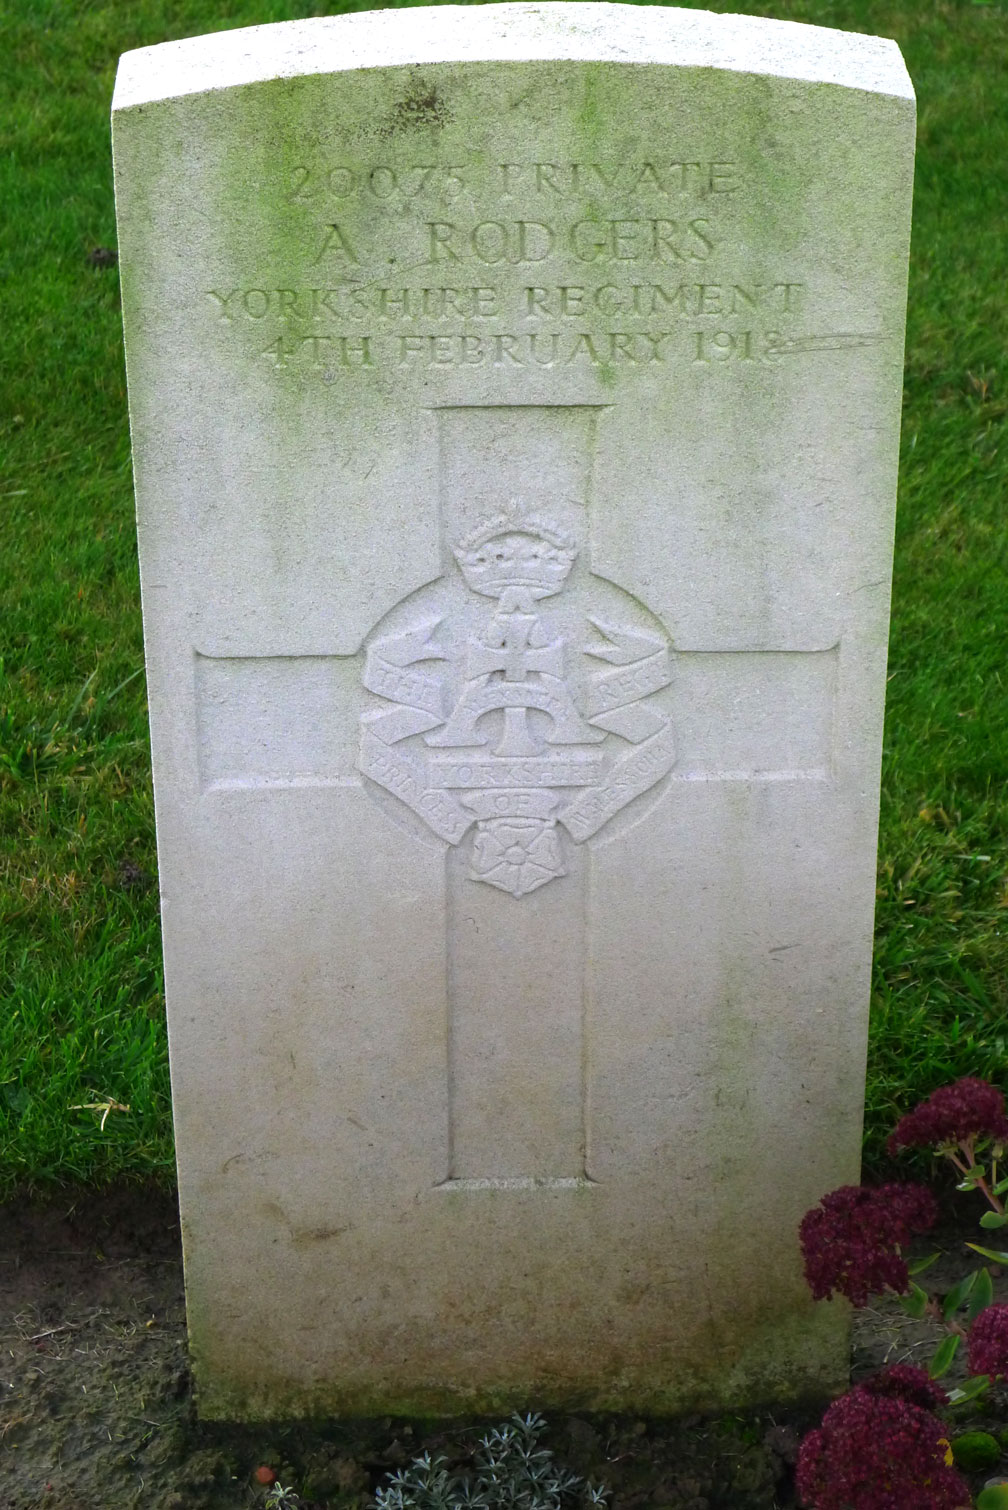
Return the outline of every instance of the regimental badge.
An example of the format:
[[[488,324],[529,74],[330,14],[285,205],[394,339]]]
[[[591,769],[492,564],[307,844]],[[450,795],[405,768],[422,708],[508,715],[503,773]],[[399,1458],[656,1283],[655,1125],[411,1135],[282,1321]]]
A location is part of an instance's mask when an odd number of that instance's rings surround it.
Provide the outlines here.
[[[672,769],[676,751],[669,719],[652,698],[670,683],[669,642],[640,607],[610,584],[599,584],[596,596],[608,596],[609,617],[581,611],[580,600],[566,605],[568,581],[579,554],[576,539],[559,524],[514,504],[455,543],[453,553],[466,593],[452,592],[425,612],[422,592],[410,604],[406,625],[386,634],[379,625],[367,646],[363,683],[383,703],[362,715],[359,770],[408,806],[441,838],[455,846],[473,829],[469,877],[519,898],[566,874],[565,842],[582,843]],[[622,598],[638,610],[635,623],[613,623],[610,610]]]

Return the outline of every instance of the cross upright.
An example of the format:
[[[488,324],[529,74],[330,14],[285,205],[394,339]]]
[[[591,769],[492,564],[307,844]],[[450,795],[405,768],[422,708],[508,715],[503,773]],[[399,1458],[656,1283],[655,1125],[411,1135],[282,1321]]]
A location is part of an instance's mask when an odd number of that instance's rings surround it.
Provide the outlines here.
[[[560,678],[563,674],[563,642],[558,640],[548,643],[539,616],[515,611],[496,615],[483,642],[472,642],[466,666],[470,677],[503,673],[503,680],[510,682],[524,682],[532,674],[541,673]]]

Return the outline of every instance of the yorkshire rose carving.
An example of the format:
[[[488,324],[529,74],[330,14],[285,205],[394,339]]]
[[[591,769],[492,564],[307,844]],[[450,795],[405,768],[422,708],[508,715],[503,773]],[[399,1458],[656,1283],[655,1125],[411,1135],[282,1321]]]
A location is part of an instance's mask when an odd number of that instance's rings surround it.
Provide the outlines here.
[[[670,683],[669,642],[632,598],[587,573],[569,605],[567,586],[579,554],[576,538],[559,524],[514,504],[458,541],[453,552],[462,581],[437,583],[400,606],[398,627],[386,634],[380,626],[367,645],[363,684],[383,705],[363,713],[358,769],[417,813],[436,835],[456,846],[475,823],[469,877],[521,897],[567,873],[561,827],[571,842],[582,843],[673,768],[675,749],[671,724],[652,698]],[[583,599],[605,599],[599,613],[581,610]],[[613,622],[623,600],[630,623]],[[539,605],[560,597],[557,610]],[[495,600],[488,612],[479,600]]]

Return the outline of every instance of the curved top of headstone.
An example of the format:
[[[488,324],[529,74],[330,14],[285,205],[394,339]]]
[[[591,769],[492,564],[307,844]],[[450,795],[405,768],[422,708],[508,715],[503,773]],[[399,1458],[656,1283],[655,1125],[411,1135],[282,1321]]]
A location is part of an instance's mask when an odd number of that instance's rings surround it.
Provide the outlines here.
[[[720,69],[831,84],[913,99],[913,89],[897,44],[887,39],[794,22],[652,6],[551,0],[547,3],[421,7],[357,13],[224,31],[135,50],[122,55],[116,81],[113,110],[121,110],[151,102],[280,78],[372,68],[434,63],[551,60],[596,61]]]

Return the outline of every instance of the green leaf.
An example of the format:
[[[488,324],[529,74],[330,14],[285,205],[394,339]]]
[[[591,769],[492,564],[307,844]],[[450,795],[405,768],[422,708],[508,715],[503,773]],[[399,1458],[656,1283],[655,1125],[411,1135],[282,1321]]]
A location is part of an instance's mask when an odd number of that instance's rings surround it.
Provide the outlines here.
[[[949,1391],[949,1405],[957,1405],[966,1403],[975,1399],[990,1387],[990,1378],[986,1375],[978,1375],[970,1377],[961,1387],[955,1388]]]
[[[998,1212],[990,1211],[985,1213],[980,1219],[980,1226],[988,1230],[1000,1228],[1008,1224],[1008,1214],[996,1213]]]
[[[908,1315],[915,1319],[922,1319],[926,1311],[928,1300],[927,1293],[918,1285],[912,1282],[909,1295],[899,1296],[899,1304]]]
[[[950,1334],[939,1345],[928,1367],[928,1371],[933,1380],[941,1377],[951,1365],[959,1346],[961,1338],[958,1334]]]
[[[979,1271],[975,1270],[968,1274],[949,1291],[944,1300],[942,1308],[942,1313],[945,1320],[949,1320],[969,1296],[977,1279]]]
[[[991,1250],[973,1243],[968,1243],[967,1246],[971,1248],[982,1256],[1000,1265],[1008,1265],[1008,1251],[1003,1250],[999,1251],[995,1250]]]
[[[994,1194],[999,1196],[1008,1193],[1008,1176],[994,1185],[993,1190]]]
[[[935,1262],[940,1256],[940,1252],[936,1251],[926,1256],[909,1263],[907,1266],[909,1276],[915,1276],[923,1272]]]
[[[986,1487],[980,1492],[976,1501],[976,1510],[1008,1510],[1008,1484],[999,1484]]]
[[[970,1323],[988,1306],[992,1303],[994,1297],[992,1280],[988,1270],[984,1268],[979,1271],[976,1284],[970,1296],[967,1311],[967,1318]]]

